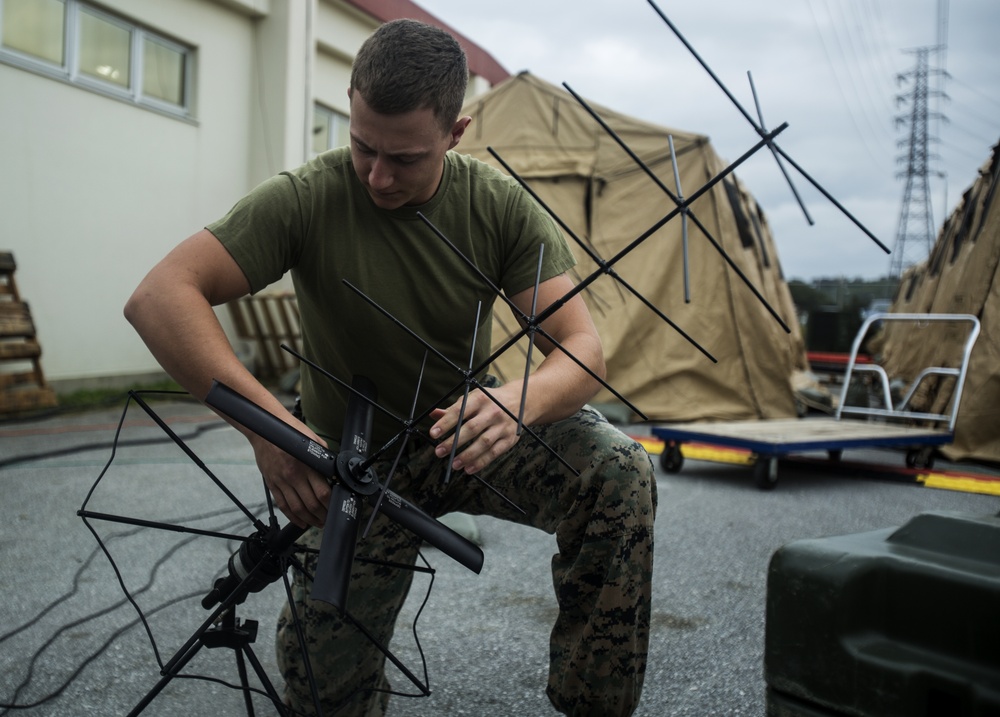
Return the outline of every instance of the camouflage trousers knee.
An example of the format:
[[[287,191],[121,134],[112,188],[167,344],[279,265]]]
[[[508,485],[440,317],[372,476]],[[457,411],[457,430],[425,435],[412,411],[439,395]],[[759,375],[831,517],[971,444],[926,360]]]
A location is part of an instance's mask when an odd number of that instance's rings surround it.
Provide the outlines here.
[[[598,413],[586,407],[566,420],[533,428],[514,447],[479,475],[526,512],[522,514],[477,481],[454,478],[444,485],[444,463],[427,447],[414,448],[393,474],[393,490],[435,516],[454,511],[499,517],[554,533],[558,549],[550,564],[559,611],[550,636],[550,664],[547,694],[557,710],[568,715],[630,715],[637,706],[642,690],[648,645],[656,488],[652,464],[643,447],[614,428]],[[289,703],[303,714],[313,714],[307,669],[296,628],[298,623],[319,692],[324,715],[371,717],[384,714],[388,698],[383,656],[354,621],[385,645],[389,643],[413,573],[396,566],[414,562],[420,540],[380,514],[358,549],[358,555],[396,565],[356,560],[351,580],[347,619],[334,607],[308,598],[309,582],[299,574],[294,578],[292,603],[285,606],[278,623],[277,652]],[[320,531],[311,529],[304,538],[318,548]],[[306,558],[306,569],[312,574],[315,556]],[[380,464],[377,469],[383,478],[389,466]]]

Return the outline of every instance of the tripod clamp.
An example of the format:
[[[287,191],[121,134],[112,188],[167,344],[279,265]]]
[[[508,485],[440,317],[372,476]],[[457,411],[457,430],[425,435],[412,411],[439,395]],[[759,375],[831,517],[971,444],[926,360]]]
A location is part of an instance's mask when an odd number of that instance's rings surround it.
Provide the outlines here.
[[[303,528],[290,524],[279,530],[275,525],[264,532],[258,531],[250,535],[230,557],[228,563],[228,574],[216,580],[213,589],[202,599],[202,606],[206,609],[211,609],[220,603],[228,600],[232,606],[244,602],[250,593],[260,592],[268,585],[280,579],[284,571],[284,559],[291,551],[295,542],[304,532]]]

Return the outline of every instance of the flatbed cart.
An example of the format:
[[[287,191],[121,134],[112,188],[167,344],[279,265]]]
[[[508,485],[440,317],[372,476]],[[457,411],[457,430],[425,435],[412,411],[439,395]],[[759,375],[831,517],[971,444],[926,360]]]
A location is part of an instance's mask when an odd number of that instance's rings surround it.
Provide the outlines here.
[[[811,451],[826,451],[830,460],[839,461],[845,449],[889,447],[906,449],[906,466],[913,468],[928,468],[932,466],[934,449],[952,442],[971,351],[980,331],[980,322],[976,316],[965,314],[931,314],[879,313],[866,318],[854,340],[844,377],[839,403],[834,417],[778,419],[678,425],[658,425],[651,428],[651,433],[665,443],[659,461],[663,470],[669,473],[679,472],[683,465],[682,443],[696,443],[749,450],[754,454],[753,468],[755,481],[761,489],[771,489],[777,484],[778,458],[789,454]],[[898,405],[893,406],[888,375],[880,365],[857,362],[859,350],[870,328],[878,322],[960,322],[969,325],[959,368],[932,366],[922,369]],[[941,414],[912,411],[907,406],[923,380],[934,375],[956,377],[949,412]],[[847,405],[852,375],[863,372],[874,374],[873,390],[881,393],[881,407]],[[865,416],[865,419],[844,419],[848,416]],[[927,427],[908,425],[918,421]]]

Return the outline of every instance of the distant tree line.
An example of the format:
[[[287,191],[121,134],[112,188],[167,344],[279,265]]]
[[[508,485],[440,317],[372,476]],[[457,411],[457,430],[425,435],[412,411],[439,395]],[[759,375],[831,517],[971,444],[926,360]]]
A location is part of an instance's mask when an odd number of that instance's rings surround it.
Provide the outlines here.
[[[898,280],[888,277],[869,279],[837,277],[812,279],[808,282],[798,279],[789,280],[788,285],[802,325],[807,347],[810,351],[829,351],[844,352],[849,351],[854,338],[864,319],[866,311],[884,306],[894,298],[898,285]]]

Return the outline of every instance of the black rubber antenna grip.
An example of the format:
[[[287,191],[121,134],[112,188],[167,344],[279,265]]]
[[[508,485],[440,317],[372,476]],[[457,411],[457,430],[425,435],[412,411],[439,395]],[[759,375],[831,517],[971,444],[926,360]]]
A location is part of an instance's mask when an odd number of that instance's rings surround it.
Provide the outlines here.
[[[333,478],[336,473],[336,456],[325,447],[276,417],[258,405],[215,379],[205,399],[205,403],[259,435],[327,478]]]
[[[408,529],[426,542],[477,574],[482,570],[485,556],[479,547],[445,525],[391,491],[387,491],[379,509],[390,518]],[[369,497],[372,504],[377,499],[377,495]]]
[[[374,384],[366,378],[358,376],[353,379],[352,388],[344,418],[340,449],[337,460],[338,474],[341,480],[334,482],[327,511],[316,569],[310,594],[311,598],[329,603],[344,611],[347,605],[348,591],[357,541],[359,502],[357,494],[351,489],[357,478],[354,473],[368,453],[374,417],[373,404],[377,396]],[[371,473],[368,482],[377,485]]]

